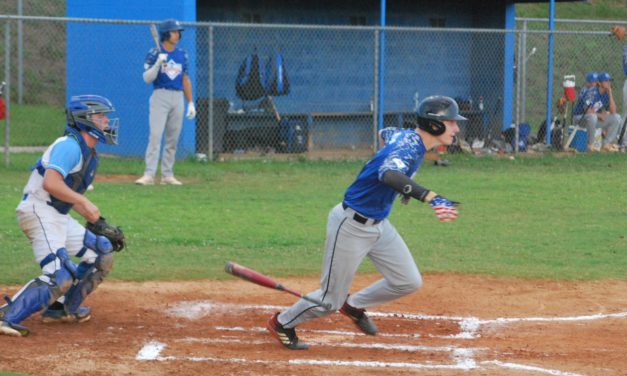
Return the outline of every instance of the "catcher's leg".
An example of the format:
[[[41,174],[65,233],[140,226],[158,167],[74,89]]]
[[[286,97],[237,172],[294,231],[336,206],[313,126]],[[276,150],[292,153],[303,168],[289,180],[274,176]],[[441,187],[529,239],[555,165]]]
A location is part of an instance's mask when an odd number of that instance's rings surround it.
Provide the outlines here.
[[[45,271],[45,267],[53,262],[57,269],[52,273],[43,275],[30,281],[11,299],[6,298],[9,304],[0,310],[0,334],[4,334],[14,336],[28,336],[29,330],[19,324],[34,313],[46,307],[52,303],[69,289],[72,283],[74,270],[68,269],[66,265],[72,264],[71,263],[64,248],[58,250],[56,255],[52,254],[49,259],[45,259],[46,263],[41,266]]]
[[[88,321],[91,317],[91,311],[89,307],[80,307],[86,296],[96,289],[110,270],[113,260],[111,253],[112,249],[112,244],[106,237],[95,234],[76,223],[76,226],[72,225],[68,230],[68,244],[70,248],[70,253],[82,260],[76,271],[76,278],[74,283],[64,296],[59,297],[56,302],[46,309],[42,315],[43,323],[55,323],[60,322],[71,323]]]
[[[81,262],[79,265],[79,275],[76,283],[69,289],[65,295],[64,309],[69,319],[63,321],[78,322],[88,321],[89,317],[84,317],[90,313],[85,311],[86,307],[80,307],[81,304],[89,294],[93,292],[103,281],[111,269],[113,264],[113,256],[110,252],[105,254],[99,254],[94,263]]]

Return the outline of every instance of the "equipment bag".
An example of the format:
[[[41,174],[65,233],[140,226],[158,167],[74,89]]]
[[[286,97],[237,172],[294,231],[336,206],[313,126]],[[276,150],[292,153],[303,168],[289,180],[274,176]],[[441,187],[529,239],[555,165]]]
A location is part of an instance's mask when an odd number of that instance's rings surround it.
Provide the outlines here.
[[[240,66],[236,80],[235,88],[237,96],[243,100],[255,100],[265,96],[265,91],[262,83],[262,79],[259,64],[259,58],[256,51],[246,57]]]
[[[280,139],[277,152],[286,153],[302,153],[307,151],[308,137],[308,127],[307,123],[299,120],[294,120],[283,117],[279,123],[279,137]]]
[[[264,87],[267,95],[276,96],[281,96],[289,94],[290,87],[284,62],[282,55],[278,53],[276,53],[269,57],[266,66]]]

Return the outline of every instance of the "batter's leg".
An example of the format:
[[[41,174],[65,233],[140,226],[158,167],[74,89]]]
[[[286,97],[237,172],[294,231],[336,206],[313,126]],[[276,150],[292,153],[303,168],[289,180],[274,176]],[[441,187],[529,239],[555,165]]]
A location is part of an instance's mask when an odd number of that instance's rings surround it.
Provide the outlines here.
[[[383,274],[384,278],[350,296],[347,303],[355,308],[364,308],[385,303],[409,294],[420,288],[422,284],[422,278],[417,266],[406,244],[389,220],[385,220],[381,225],[383,234],[368,255],[379,272]]]
[[[162,137],[170,109],[171,105],[167,101],[167,90],[155,90],[150,98],[149,105],[150,106],[149,121],[150,129],[149,142],[146,150],[145,159],[146,165],[144,175],[149,176],[155,176],[157,170],[161,146]]]
[[[172,108],[169,114],[165,128],[165,142],[161,168],[162,176],[167,177],[173,176],[173,168],[176,156],[176,151],[180,133],[182,129],[182,125],[184,109],[184,101],[183,93],[178,91],[173,91],[170,93],[170,100]]]
[[[326,315],[339,309],[346,299],[355,274],[361,262],[380,234],[375,226],[364,226],[347,217],[342,206],[339,205],[332,209],[329,215],[321,279],[321,288],[308,295],[333,305],[330,311],[302,299],[295,304],[286,311],[279,315],[278,320],[285,328],[293,328],[306,321]]]

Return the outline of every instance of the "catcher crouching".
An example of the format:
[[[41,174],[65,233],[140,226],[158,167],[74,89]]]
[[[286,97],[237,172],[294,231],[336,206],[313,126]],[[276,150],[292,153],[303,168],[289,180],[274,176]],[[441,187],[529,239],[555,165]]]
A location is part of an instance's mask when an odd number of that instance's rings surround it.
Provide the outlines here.
[[[5,297],[7,303],[0,308],[0,334],[15,336],[27,336],[30,330],[20,323],[36,312],[43,310],[42,319],[44,323],[79,323],[91,319],[91,309],[81,305],[87,296],[95,290],[111,270],[113,262],[113,252],[122,250],[125,246],[124,234],[119,227],[109,225],[101,215],[100,210],[83,194],[94,179],[99,160],[95,147],[97,143],[117,144],[118,119],[110,119],[108,115],[116,110],[107,98],[95,95],[73,96],[66,110],[67,124],[64,135],[53,142],[36,163],[23,192],[23,197],[16,210],[17,219],[22,230],[31,243],[35,258],[43,273],[30,281],[11,298]],[[67,213],[73,209],[88,222],[85,227]],[[81,260],[77,266],[69,257],[76,257]]]

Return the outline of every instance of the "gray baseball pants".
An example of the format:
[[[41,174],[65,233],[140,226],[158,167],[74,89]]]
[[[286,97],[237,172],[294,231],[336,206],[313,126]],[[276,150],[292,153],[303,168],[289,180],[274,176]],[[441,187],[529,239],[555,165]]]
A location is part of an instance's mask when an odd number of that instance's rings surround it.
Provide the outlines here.
[[[161,173],[163,177],[168,177],[173,176],[173,167],[175,162],[176,150],[182,126],[184,107],[184,98],[183,91],[156,89],[150,97],[149,104],[150,111],[149,116],[150,133],[148,146],[146,150],[145,159],[146,166],[144,175],[151,176],[156,176],[162,140],[165,129],[165,142],[161,164]]]
[[[422,284],[422,277],[406,244],[392,224],[386,219],[379,223],[373,225],[371,220],[364,225],[352,219],[355,213],[351,208],[344,209],[340,203],[330,211],[327,224],[325,248],[320,285],[320,289],[307,295],[332,305],[332,310],[328,311],[314,303],[301,299],[290,308],[279,315],[278,320],[285,328],[292,328],[306,321],[327,315],[339,309],[346,300],[355,274],[364,257],[368,256],[377,269],[384,277],[349,297],[348,304],[357,308],[364,308],[389,302],[417,290]]]
[[[603,140],[602,145],[614,143],[617,141],[621,117],[617,114],[608,114],[605,117],[604,121],[598,120],[597,115],[595,114],[588,114],[575,116],[573,120],[574,122],[579,124],[579,126],[587,130],[587,142],[589,146],[595,143],[595,133],[597,128],[600,128],[606,131],[606,136]]]

